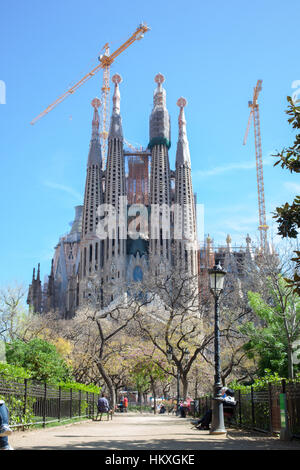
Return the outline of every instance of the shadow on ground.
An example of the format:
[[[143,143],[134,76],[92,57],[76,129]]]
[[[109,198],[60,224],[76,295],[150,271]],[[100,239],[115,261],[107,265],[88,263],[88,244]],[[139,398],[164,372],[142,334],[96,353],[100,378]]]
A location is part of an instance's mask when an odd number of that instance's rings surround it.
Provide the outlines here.
[[[69,442],[64,445],[64,439],[75,439],[79,436],[63,436],[57,435],[60,439],[59,450],[128,450],[132,451],[147,450],[195,450],[199,451],[206,450],[291,450],[291,443],[287,443],[278,440],[261,438],[261,440],[246,441],[245,438],[234,437],[234,439],[230,437],[226,439],[215,439],[212,441],[203,440],[203,435],[201,441],[197,436],[186,439],[176,439],[176,435],[165,439],[150,439],[147,435],[147,440],[139,439],[135,439],[130,442],[115,438],[101,441],[97,440],[91,440],[86,442],[74,443]],[[44,446],[32,446],[30,450],[58,450],[57,445],[53,446],[42,445]],[[19,447],[19,450],[26,450],[25,448]],[[292,448],[295,448],[293,444]]]

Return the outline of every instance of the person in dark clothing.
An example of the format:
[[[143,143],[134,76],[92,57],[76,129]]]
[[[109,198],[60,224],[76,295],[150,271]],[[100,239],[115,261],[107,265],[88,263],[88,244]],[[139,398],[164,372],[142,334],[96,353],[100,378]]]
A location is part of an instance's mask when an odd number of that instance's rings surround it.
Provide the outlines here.
[[[98,409],[99,413],[106,413],[108,412],[110,408],[109,403],[105,395],[106,394],[102,394],[102,395],[98,400]]]
[[[123,397],[120,401],[119,408],[120,412],[123,412],[124,410],[124,400]]]
[[[179,409],[180,411],[180,416],[181,418],[185,418],[186,416],[186,406],[185,408],[184,403],[181,402],[180,405]]]
[[[236,405],[236,401],[234,399],[234,391],[225,387],[223,387],[221,393],[222,391],[222,398],[223,404],[227,407],[231,407],[232,409]],[[209,430],[209,426],[211,422],[212,418],[212,409],[209,409],[204,415],[201,419],[193,423],[195,425],[197,429],[202,430]]]

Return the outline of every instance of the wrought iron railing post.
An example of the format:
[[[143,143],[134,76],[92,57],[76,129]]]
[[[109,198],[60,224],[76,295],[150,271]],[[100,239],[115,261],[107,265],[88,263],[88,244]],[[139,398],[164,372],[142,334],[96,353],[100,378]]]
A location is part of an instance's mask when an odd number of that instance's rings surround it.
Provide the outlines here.
[[[79,390],[79,417],[81,417],[81,390]]]
[[[86,417],[89,417],[89,400],[88,402],[89,395],[87,391],[86,394],[87,406],[86,413]]]
[[[46,421],[46,408],[47,392],[47,384],[45,381],[44,386],[44,392],[43,409],[43,427],[45,427]]]
[[[70,388],[70,414],[69,412],[70,416],[70,419],[72,419],[72,400],[73,396],[72,392],[72,388]]]
[[[255,418],[254,401],[254,393],[252,385],[251,388],[251,405],[252,421],[252,426],[255,427]]]
[[[273,417],[272,400],[272,384],[270,383],[268,383],[268,392],[269,410],[269,429],[272,434],[273,431]]]
[[[60,395],[62,395],[61,390],[61,386],[59,386],[59,394],[58,409],[58,421],[62,420],[61,419],[61,400],[62,396]]]
[[[241,390],[239,390],[238,393],[238,398],[239,414],[239,423],[241,427],[242,424],[242,409],[241,394]]]
[[[26,377],[24,380],[24,398],[23,415],[23,430],[25,429],[24,426],[26,419],[27,400],[28,390],[28,380]]]

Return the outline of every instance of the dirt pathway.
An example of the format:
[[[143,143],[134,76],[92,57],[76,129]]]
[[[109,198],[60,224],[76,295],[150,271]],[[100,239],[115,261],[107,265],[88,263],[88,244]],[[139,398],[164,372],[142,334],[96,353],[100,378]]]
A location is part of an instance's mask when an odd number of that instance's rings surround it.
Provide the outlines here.
[[[230,429],[227,437],[211,436],[208,431],[198,431],[190,423],[190,419],[183,419],[173,416],[142,414],[127,413],[129,414],[115,414],[113,420],[97,422],[90,421],[39,430],[14,432],[9,441],[15,450],[92,450],[208,450],[212,449],[259,450],[300,450],[300,441],[283,442],[278,439],[258,433],[251,433]]]

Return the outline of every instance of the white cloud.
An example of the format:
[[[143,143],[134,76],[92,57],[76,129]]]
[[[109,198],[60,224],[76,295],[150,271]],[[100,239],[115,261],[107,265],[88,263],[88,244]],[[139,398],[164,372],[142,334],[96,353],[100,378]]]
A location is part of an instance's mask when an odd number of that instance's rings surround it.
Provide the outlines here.
[[[45,184],[44,185],[50,188],[68,193],[69,194],[75,198],[77,200],[82,203],[82,195],[72,188],[68,186],[60,184],[47,181],[43,183]]]
[[[300,194],[300,184],[292,182],[285,182],[284,185],[285,188],[290,191],[295,193]]]
[[[200,170],[193,172],[193,179],[199,177],[215,176],[216,175],[221,174],[232,171],[239,170],[250,170],[256,168],[256,161],[254,157],[251,161],[231,163],[227,165],[219,166],[210,169],[204,170]],[[267,157],[263,159],[263,166],[268,166],[274,163],[270,158],[271,152]]]

